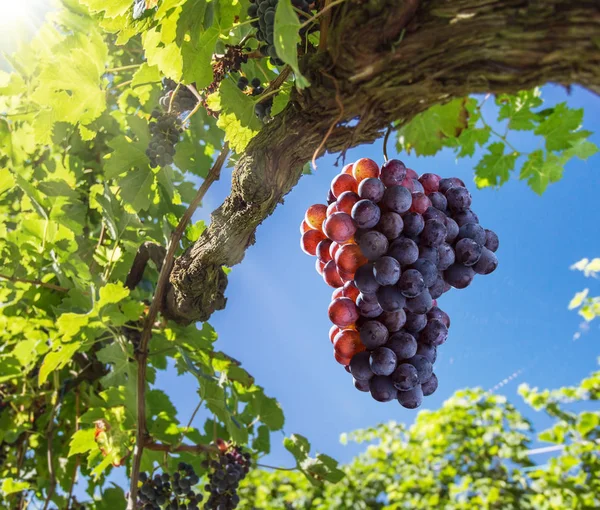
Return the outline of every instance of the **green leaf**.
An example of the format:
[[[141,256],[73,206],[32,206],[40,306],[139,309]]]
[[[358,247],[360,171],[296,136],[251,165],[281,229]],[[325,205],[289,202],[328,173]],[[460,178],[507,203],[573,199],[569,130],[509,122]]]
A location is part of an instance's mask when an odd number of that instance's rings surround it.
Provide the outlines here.
[[[289,102],[292,88],[292,82],[284,82],[280,88],[277,94],[273,99],[273,104],[271,110],[271,116],[275,117],[274,116],[283,111]]]
[[[143,143],[139,141],[135,141],[125,136],[121,136],[111,140],[108,145],[114,150],[108,155],[104,167],[106,178],[114,178],[132,169],[141,169],[149,171],[149,160],[145,153],[147,146]]]
[[[299,434],[293,434],[289,437],[284,438],[283,443],[285,448],[293,455],[297,462],[299,464],[305,460],[309,455],[311,446],[307,438]]]
[[[152,203],[153,197],[152,189],[155,182],[155,175],[149,167],[133,169],[124,177],[119,180],[121,188],[121,196],[124,202],[130,205],[134,211],[138,212],[149,208]]]
[[[38,379],[38,383],[40,386],[45,383],[49,375],[55,370],[59,370],[69,363],[74,354],[78,351],[81,346],[81,342],[72,342],[74,343],[60,345],[58,350],[52,351],[46,355],[40,369]]]
[[[27,490],[31,487],[29,483],[24,481],[19,481],[9,477],[4,479],[1,487],[1,491],[3,495],[9,495],[15,493],[21,492]]]
[[[541,92],[539,88],[526,91],[521,91],[514,95],[502,94],[496,98],[496,104],[500,105],[498,120],[502,120],[509,119],[508,128],[515,130],[533,130],[537,124],[539,116],[531,110],[542,105]]]
[[[87,6],[92,13],[103,12],[106,17],[113,18],[125,14],[132,8],[132,4],[131,0],[111,0],[108,2],[105,0],[79,0],[82,4]]]
[[[217,122],[217,126],[224,130],[225,134],[225,139],[229,144],[233,151],[239,154],[243,152],[248,144],[256,134],[256,131],[242,125],[240,121],[234,113],[221,113]]]
[[[297,48],[301,41],[299,33],[301,24],[290,0],[278,0],[275,16],[274,35],[274,42],[276,51],[279,58],[290,66],[294,72],[296,77],[296,86],[299,88],[305,88],[311,85],[301,73],[299,68]]]
[[[564,168],[563,163],[559,157],[551,153],[544,160],[544,153],[540,150],[536,150],[529,155],[521,170],[520,179],[527,179],[528,184],[536,194],[542,195],[550,183],[558,181],[562,176]]]
[[[95,432],[93,428],[86,429],[80,429],[73,434],[69,445],[69,451],[68,456],[70,457],[74,455],[88,452],[97,448],[97,445],[95,441]]]
[[[596,412],[587,412],[587,411],[580,414],[577,424],[577,430],[581,436],[581,437],[585,437],[591,432],[598,428],[600,423],[600,415]]]
[[[546,147],[548,151],[558,151],[567,149],[571,147],[573,143],[580,139],[588,137],[590,133],[580,129],[583,118],[583,109],[571,109],[564,103],[560,103],[553,108],[552,113],[545,118],[536,129],[533,133],[545,137]]]
[[[480,162],[475,166],[475,182],[477,186],[481,188],[489,186],[499,186],[508,181],[510,172],[514,169],[515,164],[518,154],[514,153],[504,154],[505,145],[501,142],[496,142],[488,146],[488,154],[484,155]]]

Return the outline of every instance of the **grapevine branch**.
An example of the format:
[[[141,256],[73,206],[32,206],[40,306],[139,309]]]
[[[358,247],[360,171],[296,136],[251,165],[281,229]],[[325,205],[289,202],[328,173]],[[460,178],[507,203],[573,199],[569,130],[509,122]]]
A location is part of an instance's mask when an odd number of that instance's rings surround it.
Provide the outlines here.
[[[204,444],[190,445],[185,444],[175,445],[170,445],[162,443],[158,443],[153,441],[147,441],[144,445],[145,448],[155,451],[164,451],[170,453],[184,452],[191,453],[219,453],[219,449],[215,446],[203,445]]]
[[[149,443],[146,420],[146,402],[145,398],[147,361],[148,357],[148,347],[152,332],[153,325],[162,306],[164,295],[169,282],[169,278],[177,250],[188,223],[213,182],[219,179],[221,170],[229,153],[229,148],[226,142],[220,153],[194,198],[188,207],[171,236],[166,255],[161,268],[153,300],[145,320],[138,351],[136,356],[138,364],[137,379],[137,419],[136,442],[132,467],[128,508],[130,510],[134,510],[137,497],[137,488],[142,456],[144,448],[153,443]]]
[[[44,282],[37,280],[33,280],[0,274],[0,279],[4,279],[12,282],[19,283],[24,283],[38,286],[61,292],[68,292],[69,290],[68,288],[60,286],[50,283]]]

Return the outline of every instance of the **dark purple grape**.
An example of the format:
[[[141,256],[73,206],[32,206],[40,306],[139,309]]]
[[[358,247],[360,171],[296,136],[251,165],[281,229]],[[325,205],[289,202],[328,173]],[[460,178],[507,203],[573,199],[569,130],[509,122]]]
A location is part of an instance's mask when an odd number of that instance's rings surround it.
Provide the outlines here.
[[[377,204],[369,200],[359,200],[352,208],[351,216],[358,228],[362,228],[366,229],[375,227],[380,220],[381,212]]]
[[[465,224],[470,223],[474,223],[478,224],[479,222],[477,215],[469,209],[468,210],[457,213],[453,215],[453,218],[459,227],[463,226]]]
[[[455,261],[455,253],[453,249],[450,245],[446,243],[442,243],[438,248],[438,254],[439,256],[437,266],[438,269],[443,271],[452,265]]]
[[[369,294],[374,294],[378,290],[379,286],[374,276],[373,263],[367,263],[357,269],[354,277],[354,281],[356,286],[362,293]]]
[[[393,285],[397,283],[400,277],[401,270],[399,261],[390,256],[383,256],[374,263],[374,271],[373,271],[375,279],[380,285]]]
[[[438,272],[437,266],[429,260],[424,258],[420,258],[412,264],[411,268],[417,270],[422,276],[426,287],[432,286],[437,278]]]
[[[354,387],[360,391],[365,392],[370,392],[370,385],[368,380],[360,380],[353,378],[353,383]]]
[[[455,213],[467,210],[470,207],[472,200],[471,196],[468,190],[464,187],[458,186],[457,188],[456,186],[449,189],[445,194],[448,204],[448,208],[454,213]]]
[[[390,187],[400,185],[406,176],[406,167],[402,162],[398,160],[392,159],[383,164],[381,168],[380,178],[382,182],[386,187]]]
[[[429,380],[432,376],[433,366],[431,362],[424,356],[418,354],[405,361],[414,366],[417,370],[419,378],[419,383],[422,384]]]
[[[390,377],[386,376],[375,376],[370,379],[370,390],[372,397],[376,400],[380,402],[387,402],[392,400],[397,397],[397,390],[394,386]]]
[[[407,299],[405,308],[413,313],[421,314],[425,314],[432,308],[433,304],[433,300],[428,289],[426,289],[416,297]]]
[[[417,354],[423,356],[432,364],[434,364],[437,358],[437,347],[431,344],[422,343],[418,343]]]
[[[459,232],[457,238],[459,240],[466,238],[472,239],[478,244],[483,246],[486,241],[486,233],[484,229],[478,224],[474,223],[466,223],[459,228]]]
[[[329,205],[337,200],[330,188],[328,191],[327,198],[327,204]]]
[[[447,208],[447,200],[444,194],[438,191],[432,193],[428,195],[433,207],[441,211],[445,211]]]
[[[498,260],[494,253],[490,250],[484,247],[483,248],[479,260],[473,266],[474,271],[478,274],[485,275],[492,273],[496,269],[498,265]]]
[[[410,191],[406,188],[402,186],[392,186],[387,188],[382,199],[382,203],[387,210],[401,214],[407,212],[410,208],[412,204],[412,196]]]
[[[459,227],[455,220],[450,217],[446,217],[445,224],[447,230],[446,241],[447,243],[452,244],[457,237],[459,232]]]
[[[379,288],[376,294],[379,303],[384,312],[396,312],[400,310],[404,307],[406,300],[400,291],[398,287],[394,285],[384,286]]]
[[[375,294],[366,294],[360,293],[356,301],[356,305],[359,311],[359,313],[362,317],[370,319],[377,318],[383,311],[376,298]],[[372,295],[372,298],[367,297]]]
[[[425,190],[423,186],[419,181],[418,179],[414,179],[413,177],[412,181],[413,185],[413,193],[418,193],[416,192],[425,193]]]
[[[464,187],[464,183],[459,179],[455,177],[450,177],[452,178],[445,178],[440,180],[439,183],[439,190],[440,192],[445,194],[449,189],[456,186],[460,186]]]
[[[419,259],[425,259],[437,266],[439,259],[439,253],[436,247],[428,246],[424,244],[419,244]]]
[[[483,248],[482,245],[469,238],[463,238],[458,241],[455,246],[455,251],[456,261],[467,266],[472,266],[477,263],[481,256]]]
[[[435,319],[440,320],[448,329],[450,326],[450,319],[447,313],[435,305],[427,314],[428,319],[431,320]]]
[[[417,269],[409,269],[404,271],[400,277],[398,284],[398,288],[403,295],[408,298],[413,298],[417,296],[422,292],[423,292],[426,286],[422,275]]]
[[[435,373],[432,373],[432,375],[430,379],[425,383],[421,385],[422,391],[424,396],[429,396],[433,394],[436,390],[438,387],[438,379]]]
[[[414,212],[407,212],[403,217],[404,224],[403,233],[405,236],[414,237],[418,236],[422,231],[424,227],[425,221],[422,215],[418,213]]]
[[[419,258],[419,249],[416,243],[412,240],[405,237],[400,237],[392,242],[387,254],[397,260],[401,266],[406,266],[414,263]]]
[[[383,233],[373,230],[362,233],[359,238],[355,238],[359,247],[360,247],[362,254],[370,261],[374,261],[387,253],[389,246],[389,242],[386,236]]]
[[[432,344],[436,346],[442,345],[447,340],[448,334],[448,329],[440,320],[434,319],[433,320],[429,320],[426,326],[420,333],[419,338],[419,342],[424,343],[428,343]]]
[[[386,327],[380,322],[375,320],[371,320],[364,323],[359,329],[360,337],[361,341],[366,348],[370,350],[383,346],[387,341],[389,337],[389,333]]]
[[[422,403],[423,399],[423,392],[420,384],[410,390],[406,391],[398,391],[397,396],[398,402],[404,407],[408,409],[415,409],[419,407]]]
[[[395,388],[401,391],[407,391],[412,389],[419,384],[418,372],[414,366],[408,363],[400,363],[391,375],[391,379]]]
[[[383,183],[379,178],[367,178],[361,181],[358,187],[358,194],[361,199],[367,199],[371,201],[376,203],[380,201],[383,197],[385,191],[385,187]]]
[[[465,266],[461,264],[455,263],[444,272],[444,278],[447,283],[453,287],[459,289],[465,289],[472,281],[475,274],[474,270],[470,267]]]
[[[395,240],[402,232],[404,225],[402,217],[397,213],[389,211],[381,215],[381,219],[376,227],[378,231],[382,233],[387,239],[391,240]]]
[[[433,285],[428,288],[432,299],[438,299],[444,293],[445,289],[445,282],[443,279],[443,274],[442,276],[438,275],[438,277]]]
[[[412,312],[405,310],[406,316],[406,320],[403,329],[413,335],[415,335],[421,331],[426,325],[428,320],[427,315],[423,314],[412,313]]]
[[[496,252],[499,246],[499,239],[496,233],[488,229],[485,229],[486,235],[485,247],[491,251]]]
[[[406,314],[403,309],[396,312],[383,312],[378,319],[388,330],[391,334],[392,333],[399,331],[404,325],[406,321]]]
[[[447,234],[447,230],[445,224],[438,220],[434,219],[430,219],[425,222],[425,225],[420,237],[421,242],[428,246],[432,247],[436,247],[442,244],[445,240]]]
[[[351,360],[349,366],[350,372],[355,379],[363,381],[367,381],[374,375],[370,367],[370,355],[367,351],[363,351],[354,355]]]
[[[445,221],[447,217],[445,213],[439,210],[432,206],[429,206],[423,215],[424,220],[426,221],[434,219],[439,221],[445,225]]]
[[[388,341],[384,346],[392,350],[393,350],[399,360],[411,358],[417,353],[418,344],[414,336],[405,331],[397,331],[390,336]]]
[[[397,358],[395,353],[391,349],[384,347],[380,347],[370,352],[370,363],[371,369],[375,375],[386,376],[391,375],[397,365]]]

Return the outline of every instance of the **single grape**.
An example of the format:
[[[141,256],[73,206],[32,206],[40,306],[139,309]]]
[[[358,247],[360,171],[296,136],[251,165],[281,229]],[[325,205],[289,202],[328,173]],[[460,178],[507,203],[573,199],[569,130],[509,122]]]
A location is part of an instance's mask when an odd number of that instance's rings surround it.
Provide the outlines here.
[[[398,284],[398,288],[405,298],[413,298],[417,296],[422,292],[423,292],[426,286],[422,275],[417,269],[407,269],[401,274]]]
[[[406,170],[407,176],[408,178],[413,179],[418,179],[418,174],[415,170],[408,168]]]
[[[421,183],[420,183],[418,179],[412,179],[413,186],[413,190],[412,193],[417,193],[417,192],[421,193],[425,193],[425,190]]]
[[[439,261],[439,253],[436,247],[432,247],[421,244],[419,247],[419,259],[424,259],[430,261],[432,264],[437,265]]]
[[[342,357],[347,358],[351,358],[358,353],[365,350],[365,346],[361,343],[359,332],[354,330],[346,329],[339,332],[334,339],[334,350]]]
[[[363,180],[359,183],[358,190],[358,196],[362,199],[367,199],[373,202],[377,203],[383,198],[385,187],[383,183],[380,179],[376,178],[368,178]]]
[[[411,239],[404,237],[400,237],[392,242],[388,251],[388,256],[390,256],[397,260],[402,267],[413,264],[419,258],[419,249],[416,243]]]
[[[442,179],[439,175],[431,173],[424,173],[419,177],[419,181],[425,189],[425,193],[429,195],[430,194],[438,191],[439,185],[439,181]]]
[[[343,294],[343,287],[338,287],[337,289],[336,287],[332,293],[332,296],[331,301],[335,300],[336,299],[339,297],[345,297]]]
[[[419,407],[422,403],[423,399],[423,393],[421,385],[418,385],[410,390],[406,391],[398,391],[397,396],[398,402],[404,407],[408,409],[415,409]]]
[[[324,263],[329,262],[332,258],[330,253],[330,249],[332,241],[328,239],[324,239],[320,241],[316,248],[316,255],[318,259]]]
[[[342,287],[344,283],[341,278],[338,272],[337,267],[334,260],[331,260],[325,264],[322,275],[326,284],[334,288]]]
[[[388,256],[383,256],[376,261],[373,266],[374,270],[373,271],[375,279],[380,285],[393,285],[397,283],[400,277],[401,270],[400,268],[400,264],[395,258]]]
[[[362,317],[370,319],[379,317],[383,311],[377,300],[375,295],[373,295],[374,301],[369,299],[367,294],[363,294],[361,293],[357,299],[356,304]]]
[[[332,193],[336,198],[340,196],[343,192],[347,191],[351,191],[357,194],[358,188],[358,184],[352,175],[343,173],[337,175],[332,181],[331,185],[331,189]]]
[[[363,255],[370,261],[374,261],[378,259],[388,251],[389,243],[386,237],[382,233],[372,230],[360,235],[357,239],[358,246],[359,246]]]
[[[401,391],[407,391],[417,386],[419,382],[418,372],[414,366],[408,363],[400,363],[391,375],[391,379],[395,388]]]
[[[488,229],[485,229],[486,236],[485,247],[489,250],[493,252],[496,252],[499,246],[499,239],[496,233]]]
[[[332,325],[329,332],[329,338],[332,344],[333,344],[335,337],[340,331],[342,331],[338,326],[334,325]]]
[[[344,284],[353,281],[355,273],[353,272],[347,272],[338,267],[338,273],[343,283]]]
[[[350,281],[345,283],[342,289],[343,298],[344,297],[346,297],[352,299],[355,303],[360,293],[359,289],[358,289],[353,281]]]
[[[360,338],[362,343],[367,349],[372,350],[385,345],[389,337],[389,333],[386,327],[380,322],[376,320],[369,320],[360,326]]]
[[[475,273],[472,267],[468,267],[458,263],[455,263],[444,272],[444,278],[447,283],[453,287],[459,289],[464,289],[471,283],[474,277]]]
[[[441,211],[445,211],[447,208],[447,200],[444,194],[438,191],[435,191],[428,195],[433,207]]]
[[[354,387],[360,391],[365,392],[369,392],[370,390],[370,386],[369,381],[360,380],[353,378],[353,383]]]
[[[445,223],[447,231],[446,242],[450,244],[453,243],[458,236],[459,231],[459,227],[455,220],[449,217],[446,217]]]
[[[388,240],[393,240],[399,237],[402,232],[404,225],[403,219],[399,214],[390,211],[382,214],[379,222],[376,227],[378,231],[382,233]]]
[[[448,334],[448,330],[446,326],[440,320],[436,319],[430,319],[424,329],[420,332],[419,339],[419,343],[428,343],[432,344],[436,346],[442,345],[447,340]]]
[[[420,258],[412,264],[411,268],[417,270],[422,276],[424,283],[425,287],[429,287],[434,283],[437,278],[438,273],[437,266],[429,260],[424,258]]]
[[[353,163],[350,163],[345,165],[340,173],[343,174],[345,174],[352,175]]]
[[[330,244],[329,252],[332,260],[335,260],[335,256],[337,252],[341,247],[342,245],[334,241]]]
[[[368,158],[362,158],[355,162],[352,169],[352,173],[357,182],[360,183],[362,180],[370,178],[375,178],[379,177],[380,170],[378,164],[374,161]]]
[[[328,238],[341,244],[342,244],[349,240],[353,236],[356,231],[356,225],[351,216],[346,213],[341,212],[337,212],[326,218],[326,219],[323,225],[323,231]]]
[[[440,245],[444,242],[447,235],[447,230],[445,224],[438,220],[434,219],[430,219],[425,222],[424,228],[421,234],[421,241],[427,245],[432,247],[436,247]]]
[[[437,220],[445,226],[445,221],[448,216],[443,212],[433,206],[429,206],[423,215],[424,221],[433,220]]]
[[[308,231],[312,229],[305,220],[303,220],[300,226],[300,233],[303,234]]]
[[[424,329],[428,321],[427,315],[423,314],[413,313],[409,311],[405,310],[406,320],[403,329],[414,336],[415,335]]]
[[[414,237],[418,236],[422,231],[425,225],[425,221],[422,215],[414,212],[407,212],[403,217],[404,224],[403,233],[405,236]]]
[[[391,186],[386,189],[381,203],[387,210],[401,214],[406,212],[410,209],[412,202],[412,196],[410,191],[406,188],[402,186]]]
[[[492,251],[485,247],[483,247],[479,260],[473,265],[473,269],[477,274],[486,275],[491,273],[497,268],[498,264],[498,260],[496,256]]]
[[[347,191],[342,193],[341,193],[336,202],[336,207],[338,212],[343,212],[347,214],[351,214],[352,209],[354,206],[360,199],[359,195],[351,191]]]
[[[301,238],[301,249],[306,253],[315,257],[318,244],[325,239],[325,235],[321,231],[317,230],[309,230],[303,234]]]
[[[459,232],[457,238],[459,240],[466,238],[474,240],[477,244],[481,245],[485,245],[487,236],[485,231],[479,224],[473,223],[466,223],[459,228]]]
[[[400,185],[406,188],[412,194],[414,191],[414,179],[410,177],[407,175],[404,180],[400,183]]]
[[[438,379],[435,373],[432,373],[432,375],[430,379],[425,383],[421,385],[422,391],[424,396],[429,396],[433,394],[436,390],[438,387]]]
[[[418,354],[410,358],[406,362],[414,366],[417,370],[419,378],[419,383],[422,384],[429,380],[432,376],[433,366],[431,362],[424,356]]]
[[[431,320],[435,319],[440,320],[448,329],[450,326],[450,319],[447,313],[442,310],[439,307],[435,306],[427,313],[427,318]]]
[[[380,286],[374,276],[374,263],[368,263],[356,269],[355,278],[355,284],[358,289],[363,293],[368,294],[375,294],[379,287]]]
[[[367,381],[373,377],[373,373],[370,366],[370,353],[365,351],[361,351],[353,356],[349,366],[350,368],[350,372],[355,379],[363,381]]]
[[[315,261],[315,268],[316,270],[319,275],[323,275],[324,267],[325,267],[325,263],[317,258]]]
[[[437,358],[437,348],[435,345],[423,343],[418,343],[417,354],[423,356],[433,365]]]
[[[427,209],[432,206],[430,199],[424,193],[420,192],[415,192],[412,196],[412,202],[410,208],[410,212],[415,212],[420,214],[424,214]]]
[[[472,200],[471,196],[468,190],[464,187],[457,186],[459,187],[454,186],[448,190],[445,194],[448,204],[448,208],[454,213],[456,213],[467,210],[470,207]]]
[[[449,189],[456,186],[460,186],[465,187],[464,183],[461,179],[454,177],[449,178],[445,178],[440,180],[439,185],[439,191],[445,194]]]
[[[382,182],[386,187],[390,187],[400,185],[406,177],[406,169],[405,165],[401,161],[394,159],[386,161],[381,168],[381,173],[380,178]]]
[[[328,205],[329,205],[336,201],[336,197],[333,194],[330,188],[328,191],[327,197],[327,201]]]
[[[349,365],[351,361],[351,358],[347,358],[340,355],[334,350],[334,357],[337,362],[345,367]]]
[[[351,215],[358,227],[362,229],[367,229],[375,227],[379,221],[381,216],[381,212],[377,204],[369,200],[363,199],[355,204],[352,209]]]
[[[468,238],[463,238],[458,241],[455,246],[455,251],[456,261],[467,266],[472,266],[477,263],[481,256],[483,248],[484,247],[472,239]]]
[[[417,353],[418,344],[414,336],[405,331],[397,331],[390,336],[388,341],[384,346],[394,351],[399,361],[400,360],[411,358]]]
[[[438,246],[438,259],[437,268],[442,271],[446,269],[452,265],[455,261],[455,253],[451,246],[447,243],[443,243]]]
[[[384,347],[379,347],[371,352],[370,361],[371,369],[375,375],[384,376],[392,375],[397,365],[397,358],[395,354],[391,349]]]
[[[330,216],[334,213],[337,212],[339,212],[337,206],[337,202],[334,198],[334,201],[328,205],[326,213],[326,218]]]
[[[406,303],[406,299],[401,293],[398,287],[394,285],[390,285],[388,286],[383,286],[379,288],[376,294],[379,303],[384,312],[396,312],[402,309]]]
[[[453,218],[459,227],[463,226],[465,224],[469,223],[473,223],[478,224],[479,222],[477,215],[469,209],[455,214],[453,214]]]
[[[358,268],[367,263],[367,259],[363,254],[359,246],[354,244],[345,244],[336,252],[335,259],[339,274],[343,272],[354,275]]]
[[[390,377],[386,376],[373,376],[369,382],[371,395],[376,401],[383,402],[387,402],[396,398],[398,393]]]
[[[416,297],[407,299],[405,308],[413,313],[421,314],[425,314],[432,308],[433,304],[433,300],[428,289],[426,289]]]
[[[305,220],[312,229],[322,230],[322,225],[326,218],[327,206],[323,204],[314,204],[308,208],[305,216]]]
[[[442,296],[445,291],[445,282],[443,279],[443,273],[440,277],[440,274],[434,283],[434,284],[429,287],[429,292],[431,296],[434,300]]]
[[[393,333],[401,330],[404,325],[406,321],[406,312],[402,309],[396,312],[383,312],[377,319],[387,328],[390,333]]]

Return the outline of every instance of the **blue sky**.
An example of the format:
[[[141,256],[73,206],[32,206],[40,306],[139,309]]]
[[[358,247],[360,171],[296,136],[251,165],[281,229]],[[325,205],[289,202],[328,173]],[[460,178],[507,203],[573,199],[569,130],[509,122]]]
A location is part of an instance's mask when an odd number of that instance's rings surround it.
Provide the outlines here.
[[[516,372],[517,376],[496,391],[506,395],[541,428],[549,423],[523,405],[516,391],[520,383],[553,388],[577,382],[597,367],[599,330],[597,322],[577,340],[573,338],[583,320],[566,306],[574,293],[587,286],[600,290],[598,283],[585,279],[581,273],[569,270],[569,266],[582,258],[600,256],[597,203],[600,186],[600,156],[568,164],[563,179],[539,198],[525,183],[513,178],[499,190],[489,189],[477,190],[472,182],[473,168],[481,154],[457,162],[449,150],[432,157],[422,158],[392,153],[419,173],[432,172],[464,179],[473,194],[473,207],[485,227],[495,230],[500,237],[499,268],[491,275],[479,277],[464,291],[453,290],[439,299],[439,305],[450,314],[452,322],[448,342],[441,347],[435,367],[440,383],[437,393],[425,399],[423,408],[437,409],[458,388],[477,386],[490,389]],[[411,423],[417,414],[394,403],[381,404],[354,388],[349,374],[333,359],[328,333],[330,325],[326,312],[332,293],[314,269],[314,260],[299,249],[299,226],[308,205],[324,202],[329,183],[337,172],[334,155],[320,158],[315,174],[303,177],[284,202],[258,229],[256,245],[249,248],[242,263],[234,267],[229,279],[227,309],[214,314],[210,322],[220,335],[216,347],[242,361],[244,366],[282,405],[286,414],[285,434],[300,433],[307,436],[316,450],[330,454],[341,461],[348,461],[359,448],[339,445],[340,433],[390,420]],[[600,102],[596,96],[576,87],[569,97],[561,87],[544,87],[543,94],[546,104],[567,101],[570,107],[585,107],[584,128],[600,133]],[[161,384],[170,393],[184,422],[197,403],[193,381],[184,386],[174,373],[161,377]],[[228,172],[211,190],[196,219],[209,219],[209,214],[229,192],[230,181]],[[275,433],[269,463],[288,467],[293,460],[281,445],[282,435]],[[348,151],[347,162],[366,156],[383,162],[381,142]],[[536,149],[539,141],[518,134],[510,140],[523,152]],[[495,120],[494,106],[488,105],[487,121]],[[591,139],[600,144],[597,133]]]

